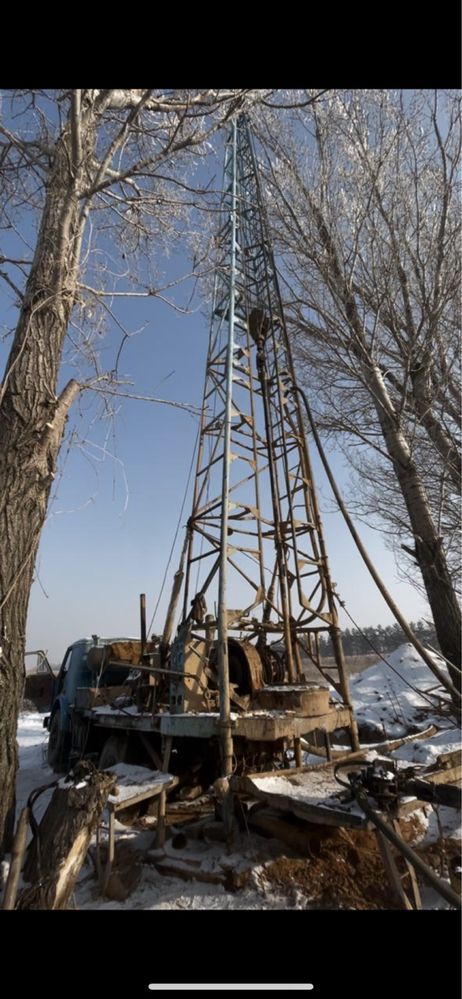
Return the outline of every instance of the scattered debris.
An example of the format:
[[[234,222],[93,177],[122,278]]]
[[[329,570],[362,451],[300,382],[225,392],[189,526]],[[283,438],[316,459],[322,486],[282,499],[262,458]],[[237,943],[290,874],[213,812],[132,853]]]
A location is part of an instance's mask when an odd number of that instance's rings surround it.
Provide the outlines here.
[[[215,800],[209,793],[189,801],[168,801],[165,820],[166,841],[162,850],[152,849],[158,820],[150,812],[129,828],[116,823],[116,852],[110,877],[103,900],[89,857],[75,888],[78,908],[291,908],[377,909],[399,907],[387,876],[374,831],[369,828],[337,827],[310,822],[308,815],[294,815],[290,803],[304,798],[302,812],[316,803],[307,799],[296,767],[270,774],[255,773],[243,779],[260,786],[258,794],[248,795],[239,814],[240,830],[231,854],[226,852],[223,824],[214,817]],[[407,730],[398,734],[386,720],[388,742],[366,747],[356,756],[373,760],[378,755],[401,761],[401,765],[417,764],[418,773],[436,771],[449,783],[457,783],[460,772],[460,735],[450,720],[426,702],[416,704],[418,695],[404,685],[398,695]],[[412,810],[400,817],[400,835],[438,875],[460,893],[460,811],[409,800],[405,806]],[[18,786],[20,807],[34,786],[45,784],[50,773],[41,760],[42,716],[24,715],[21,719],[20,741],[25,769],[20,770]],[[274,808],[274,794],[268,795],[268,785],[290,778],[289,809]],[[420,665],[407,656],[407,646],[398,651],[404,678],[414,681]],[[374,717],[374,699],[369,694],[369,670],[364,671],[364,718]],[[325,786],[330,766],[317,758],[317,783]],[[423,908],[446,905],[423,888]],[[35,810],[39,814],[49,790],[38,801]],[[405,874],[404,862],[396,854],[397,867]],[[353,683],[355,702],[362,690]],[[126,818],[121,809],[115,818]]]

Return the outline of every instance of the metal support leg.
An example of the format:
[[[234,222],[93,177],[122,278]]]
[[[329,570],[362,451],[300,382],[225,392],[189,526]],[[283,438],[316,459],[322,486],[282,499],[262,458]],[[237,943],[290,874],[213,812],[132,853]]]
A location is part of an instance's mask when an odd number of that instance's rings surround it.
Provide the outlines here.
[[[156,846],[158,848],[163,848],[165,841],[165,825],[166,803],[166,794],[165,790],[162,790],[159,796],[158,809],[157,823]]]
[[[376,829],[376,834],[379,847],[383,862],[391,884],[400,902],[402,908],[411,911],[413,907],[404,891],[391,849],[386,838],[379,829]]]
[[[170,759],[172,747],[173,737],[168,735],[165,740],[163,756],[162,763],[162,771],[167,773],[170,763]]]
[[[115,852],[115,814],[112,809],[109,809],[109,819],[108,842],[108,853],[102,889],[102,893],[105,894],[111,873]]]
[[[404,858],[405,863],[407,868],[410,880],[410,884],[412,895],[413,907],[418,910],[422,910],[422,904],[419,885],[416,870],[410,861],[406,858]],[[402,838],[402,833],[398,819],[395,819],[392,824],[397,834]]]
[[[294,738],[294,751],[295,763],[296,767],[301,767],[303,764],[302,758],[301,743],[300,738]]]
[[[101,862],[101,828],[98,824],[96,831],[96,845],[95,858],[96,872],[98,883],[102,888],[103,878]]]
[[[227,849],[228,853],[233,852],[237,829],[236,818],[234,812],[234,794],[229,788],[223,797],[222,808],[223,820],[225,829]]]

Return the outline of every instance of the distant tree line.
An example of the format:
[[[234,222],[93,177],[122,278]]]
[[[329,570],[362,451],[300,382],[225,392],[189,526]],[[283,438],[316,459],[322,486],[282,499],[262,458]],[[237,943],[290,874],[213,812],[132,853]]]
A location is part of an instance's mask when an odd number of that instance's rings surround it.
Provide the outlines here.
[[[362,655],[372,653],[376,651],[382,653],[391,653],[400,645],[408,641],[398,623],[386,626],[378,625],[365,627],[360,630],[356,628],[347,628],[342,631],[343,646],[345,655]],[[434,627],[423,620],[411,623],[412,629],[424,645],[430,645],[438,650],[439,648]],[[333,650],[329,635],[321,635],[320,640],[321,653],[323,657],[333,656]]]

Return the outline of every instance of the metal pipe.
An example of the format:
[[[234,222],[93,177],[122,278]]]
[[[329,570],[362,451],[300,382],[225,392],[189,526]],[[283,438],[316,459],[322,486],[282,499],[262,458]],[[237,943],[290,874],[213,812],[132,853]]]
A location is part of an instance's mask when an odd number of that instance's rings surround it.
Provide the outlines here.
[[[168,608],[160,646],[161,657],[163,662],[166,658],[173,630],[174,621],[179,598],[181,591],[184,575],[184,563],[187,549],[190,539],[189,529],[187,530],[180,559],[179,567],[174,576],[174,580]]]
[[[235,118],[231,127],[231,203],[230,220],[231,224],[230,239],[231,243],[229,291],[228,338],[226,360],[226,401],[224,421],[224,443],[222,489],[222,511],[220,541],[220,562],[217,623],[218,622],[217,654],[219,679],[222,774],[225,778],[232,773],[233,745],[231,729],[229,684],[228,634],[227,615],[227,575],[230,466],[233,372],[234,332],[235,308],[237,209],[237,128]]]
[[[142,649],[142,654],[144,653],[146,642],[146,596],[143,592],[140,596],[140,633]]]

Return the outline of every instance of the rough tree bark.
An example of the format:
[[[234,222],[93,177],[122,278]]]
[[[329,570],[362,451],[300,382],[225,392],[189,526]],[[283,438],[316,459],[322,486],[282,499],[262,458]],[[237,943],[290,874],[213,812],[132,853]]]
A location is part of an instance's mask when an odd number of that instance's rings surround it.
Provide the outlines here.
[[[422,482],[405,437],[400,431],[394,408],[384,385],[381,373],[375,367],[367,369],[367,377],[375,398],[377,412],[385,442],[392,461],[405,503],[413,533],[416,557],[421,571],[441,650],[451,665],[461,666],[461,614],[442,546],[442,540],[436,529]],[[451,678],[457,690],[461,691],[461,673],[448,664]]]
[[[458,668],[448,667],[456,690],[461,690],[461,634],[462,622],[461,611],[454,589],[439,535],[436,528],[422,481],[412,456],[407,440],[400,427],[400,420],[388,392],[380,369],[373,361],[364,341],[363,328],[354,297],[345,278],[339,262],[335,245],[320,210],[310,198],[312,211],[317,223],[319,234],[327,252],[329,278],[342,301],[348,322],[353,334],[350,349],[356,355],[372,397],[388,453],[392,460],[396,476],[400,485],[413,533],[417,561],[421,571],[441,650],[446,658]]]
[[[1,395],[0,415],[0,631],[2,652],[0,658],[0,787],[0,856],[8,846],[12,830],[7,818],[12,812],[17,762],[16,728],[24,681],[24,658],[27,611],[34,565],[68,410],[79,391],[79,384],[72,380],[57,398],[56,391],[63,344],[76,292],[76,261],[79,239],[79,205],[71,153],[70,133],[65,131],[56,147],[54,164],[50,174],[40,231]]]

